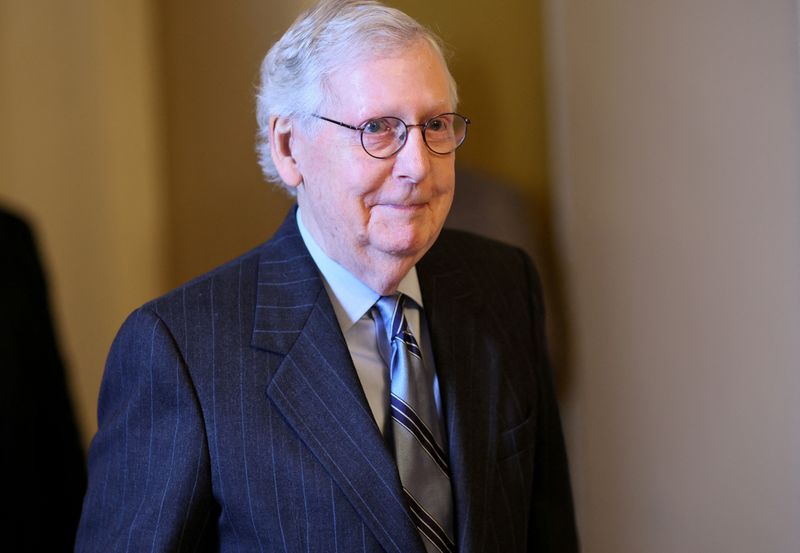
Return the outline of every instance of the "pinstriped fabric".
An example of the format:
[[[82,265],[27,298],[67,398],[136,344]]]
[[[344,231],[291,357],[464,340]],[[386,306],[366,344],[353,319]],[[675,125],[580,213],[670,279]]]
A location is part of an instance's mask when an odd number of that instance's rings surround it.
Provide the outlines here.
[[[98,405],[99,429],[89,453],[89,484],[76,546],[76,552],[322,552],[424,553],[424,545],[406,509],[395,462],[373,420],[322,282],[300,239],[291,213],[272,241],[138,309],[124,322],[109,353]],[[461,551],[570,551],[567,508],[545,518],[539,506],[552,504],[564,496],[564,477],[558,461],[560,430],[540,347],[540,310],[525,273],[525,263],[507,248],[446,232],[418,268],[447,419],[449,459],[454,491],[457,532]],[[456,348],[449,329],[457,319],[464,347]],[[483,309],[477,297],[487,296],[495,308]],[[500,325],[500,315],[514,319],[515,325]],[[494,276],[483,264],[499,268]]]
[[[339,487],[264,394],[283,357],[251,346],[257,313],[259,258],[257,253],[136,311],[123,326],[112,349],[104,379],[100,408],[100,431],[93,443],[90,464],[92,479],[76,551],[277,551],[330,552],[335,542],[340,551],[384,551]],[[268,306],[286,301],[286,295],[274,293],[263,302]],[[300,269],[289,264],[270,263],[265,266],[285,265],[283,271]],[[303,298],[299,305],[315,303]],[[302,464],[302,478],[296,476]]]
[[[546,346],[540,283],[530,260],[519,250],[463,233],[451,232],[442,235],[418,267],[425,306],[432,329],[443,329],[459,320],[458,333],[432,333],[438,376],[446,383],[442,399],[445,403],[460,547],[473,551],[578,551],[566,459]],[[479,424],[473,413],[484,413],[490,418]]]
[[[165,339],[163,322],[149,312],[139,311],[126,322],[126,330],[117,339],[110,355],[102,390],[99,411],[100,421],[106,431],[95,436],[90,453],[90,467],[100,465],[102,469],[96,472],[90,470],[91,480],[84,504],[97,503],[93,516],[83,516],[76,547],[77,551],[160,551],[168,545],[174,551],[191,550],[181,530],[196,531],[192,521],[193,514],[184,509],[172,509],[173,505],[193,505],[200,513],[208,509],[208,497],[197,493],[195,488],[197,469],[207,461],[193,402],[193,394],[183,380],[184,366],[177,357],[165,355],[174,345],[169,338]],[[175,414],[166,421],[160,418],[161,407],[166,407]],[[195,455],[184,455],[186,449]]]
[[[333,409],[326,399],[320,395],[314,381],[301,377],[303,382],[274,382],[275,390],[271,396],[282,404],[286,402],[286,414],[301,434],[322,435],[326,432],[318,426],[319,422],[291,398],[302,396],[313,401],[303,403],[324,408],[325,419],[316,418],[338,437],[334,440],[327,440],[327,447],[318,441],[312,444],[323,456],[323,463],[330,466],[329,470],[344,488],[352,500],[364,505],[363,515],[369,526],[378,529],[379,534],[386,534],[388,539],[388,551],[404,552],[418,549],[414,545],[397,541],[396,537],[391,537],[392,527],[382,516],[382,511],[391,506],[405,518],[404,505],[394,490],[399,490],[399,483],[391,481],[396,475],[388,454],[375,456],[373,452],[362,447],[363,435],[350,430],[346,416],[347,409]],[[367,503],[369,497],[385,496],[375,509]],[[372,481],[368,487],[363,484],[366,480]],[[320,358],[321,363],[326,364],[324,358]],[[364,417],[372,416],[364,411]]]

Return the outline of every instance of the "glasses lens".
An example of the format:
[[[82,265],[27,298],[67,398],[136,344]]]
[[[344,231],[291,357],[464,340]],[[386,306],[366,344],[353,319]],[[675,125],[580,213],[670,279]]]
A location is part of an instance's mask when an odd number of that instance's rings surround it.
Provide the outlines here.
[[[381,158],[389,157],[398,151],[404,143],[407,130],[402,120],[392,117],[383,117],[367,121],[362,127],[362,131],[361,136],[362,144],[367,153],[374,157]]]
[[[425,140],[429,148],[434,152],[440,154],[447,154],[453,151],[461,145],[466,137],[467,121],[463,116],[453,113],[447,113],[432,118],[425,123],[424,134]]]

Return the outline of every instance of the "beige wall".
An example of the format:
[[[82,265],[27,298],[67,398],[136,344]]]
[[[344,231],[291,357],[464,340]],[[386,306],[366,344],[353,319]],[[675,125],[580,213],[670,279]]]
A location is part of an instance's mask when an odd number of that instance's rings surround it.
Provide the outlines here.
[[[162,77],[168,159],[169,233],[170,285],[175,285],[204,272],[265,240],[281,222],[291,202],[286,195],[264,182],[256,159],[254,94],[261,60],[270,45],[296,16],[297,7],[288,2],[253,0],[226,2],[211,0],[172,0],[158,3],[163,65]]]
[[[573,385],[567,406],[569,439],[582,538],[587,553],[787,553],[800,548],[800,208],[800,105],[797,4],[793,1],[737,2],[690,0],[652,3],[635,0],[609,0],[600,3],[547,0],[547,17],[558,227],[565,256],[573,333]]]
[[[152,20],[148,1],[111,2],[99,0],[66,3],[59,0],[18,1],[0,0],[0,201],[23,211],[36,227],[50,277],[51,292],[74,397],[86,441],[94,431],[97,390],[104,360],[114,334],[127,312],[164,288],[164,192],[161,171],[162,157]]]

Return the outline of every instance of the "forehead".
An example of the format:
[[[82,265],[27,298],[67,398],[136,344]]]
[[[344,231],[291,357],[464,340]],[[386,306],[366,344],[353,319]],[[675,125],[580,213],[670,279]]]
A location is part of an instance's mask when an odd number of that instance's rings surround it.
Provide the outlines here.
[[[366,118],[382,115],[413,117],[438,114],[453,109],[450,93],[448,74],[444,62],[427,42],[419,41],[400,49],[363,58],[341,66],[332,72],[328,80],[329,104],[343,116]]]

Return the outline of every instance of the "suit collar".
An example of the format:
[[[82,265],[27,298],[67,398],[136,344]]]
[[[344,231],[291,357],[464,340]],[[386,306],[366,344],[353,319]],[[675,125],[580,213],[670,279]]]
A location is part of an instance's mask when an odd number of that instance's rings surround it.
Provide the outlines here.
[[[267,389],[267,395],[284,418],[327,471],[354,508],[386,550],[399,553],[424,552],[420,538],[406,511],[395,463],[383,440],[371,413],[333,309],[319,273],[300,236],[293,209],[273,238],[263,247],[259,267],[256,317],[252,341],[252,346],[284,356]]]
[[[255,347],[279,354],[286,355],[299,336],[306,323],[318,296],[324,289],[319,273],[300,236],[294,217],[294,209],[289,214],[273,237],[263,246],[259,260],[257,285],[256,312],[251,344]]]

